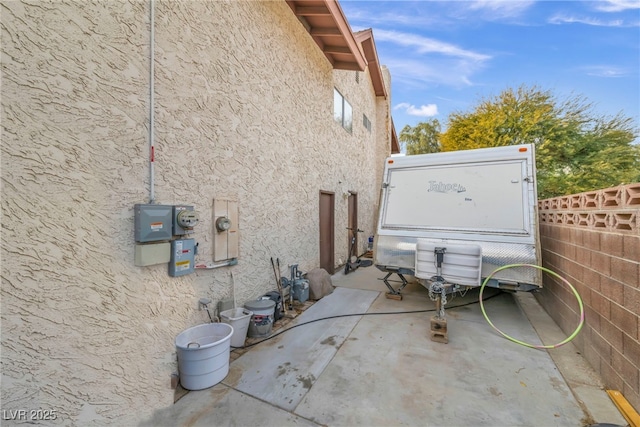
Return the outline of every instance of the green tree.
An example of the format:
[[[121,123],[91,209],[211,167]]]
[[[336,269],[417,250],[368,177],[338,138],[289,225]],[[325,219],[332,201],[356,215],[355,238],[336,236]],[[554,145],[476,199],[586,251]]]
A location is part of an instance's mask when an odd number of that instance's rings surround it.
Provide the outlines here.
[[[405,145],[407,155],[433,153],[441,151],[441,146],[439,141],[441,128],[439,121],[436,119],[431,119],[426,122],[420,122],[414,127],[407,125],[403,128],[398,139]]]
[[[640,146],[632,144],[639,133],[633,127],[633,120],[620,114],[612,118],[594,115],[592,105],[580,96],[571,97],[561,102],[549,92],[536,87],[522,86],[516,90],[507,89],[494,98],[483,99],[471,113],[454,113],[449,116],[447,131],[439,136],[444,151],[533,143],[536,147],[538,190],[540,199],[576,193],[614,186],[619,184],[640,181]]]

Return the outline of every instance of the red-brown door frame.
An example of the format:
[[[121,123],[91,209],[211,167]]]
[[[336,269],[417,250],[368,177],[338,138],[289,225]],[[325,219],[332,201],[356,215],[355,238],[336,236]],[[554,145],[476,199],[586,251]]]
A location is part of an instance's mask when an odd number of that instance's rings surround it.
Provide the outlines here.
[[[320,268],[324,269],[330,274],[335,274],[335,193],[321,190],[319,194],[319,248]]]
[[[357,196],[357,192],[349,191],[348,204],[348,226],[350,229],[348,233],[348,252],[347,261],[351,255],[358,256],[358,235],[357,231],[358,227]],[[354,254],[349,253],[351,246],[351,241],[353,237],[355,237]]]

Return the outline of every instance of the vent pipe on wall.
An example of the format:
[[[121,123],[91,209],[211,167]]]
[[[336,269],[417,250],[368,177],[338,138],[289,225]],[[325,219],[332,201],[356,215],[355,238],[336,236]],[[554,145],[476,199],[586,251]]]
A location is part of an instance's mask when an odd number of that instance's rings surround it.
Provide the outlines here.
[[[154,75],[154,64],[155,60],[154,56],[155,34],[155,26],[154,22],[155,8],[155,0],[150,0],[150,51],[149,55],[150,59],[150,81],[149,85],[150,89],[149,106],[149,168],[150,187],[149,202],[152,205],[155,201],[155,172],[154,168],[155,156],[154,125],[154,94],[155,90]]]

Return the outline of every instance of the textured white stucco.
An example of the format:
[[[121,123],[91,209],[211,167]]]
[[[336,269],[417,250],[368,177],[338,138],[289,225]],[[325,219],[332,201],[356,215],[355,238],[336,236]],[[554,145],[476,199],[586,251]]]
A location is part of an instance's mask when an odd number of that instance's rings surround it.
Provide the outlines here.
[[[194,205],[202,218],[193,235],[199,244],[197,263],[213,260],[213,198],[239,201],[240,255],[236,266],[203,271],[177,278],[168,277],[166,264],[148,267],[134,267],[133,205],[149,202],[149,2],[67,1],[11,1],[2,3],[2,409],[54,409],[58,415],[53,424],[128,424],[144,418],[154,410],[174,403],[169,377],[177,368],[173,339],[181,330],[209,320],[197,307],[198,298],[222,299],[232,297],[232,271],[239,305],[276,287],[269,257],[279,258],[286,276],[286,265],[296,262],[304,272],[319,265],[318,207],[320,190],[335,192],[336,263],[347,256],[347,200],[341,196],[349,190],[358,192],[359,225],[367,236],[374,233],[382,159],[389,154],[389,101],[374,96],[368,72],[361,72],[358,84],[353,71],[335,71],[284,1],[155,1],[155,203]],[[354,107],[354,131],[351,135],[333,120],[333,87],[338,88]],[[363,112],[374,124],[370,134],[362,125]]]

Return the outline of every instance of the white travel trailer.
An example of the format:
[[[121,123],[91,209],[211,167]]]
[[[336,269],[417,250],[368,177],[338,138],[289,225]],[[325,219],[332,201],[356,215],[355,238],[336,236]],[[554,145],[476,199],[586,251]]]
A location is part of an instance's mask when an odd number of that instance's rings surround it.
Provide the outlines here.
[[[532,144],[387,158],[385,165],[381,193],[380,209],[374,247],[374,262],[377,268],[388,273],[383,280],[389,289],[388,297],[400,297],[400,292],[408,282],[403,275],[416,276],[425,287],[431,278],[439,277],[454,285],[448,292],[481,285],[482,281],[499,268],[515,264],[541,264],[537,211],[535,149]],[[521,266],[496,271],[486,286],[518,291],[531,291],[542,287],[541,271],[536,268]],[[396,291],[387,280],[395,273],[402,279],[402,285]]]

